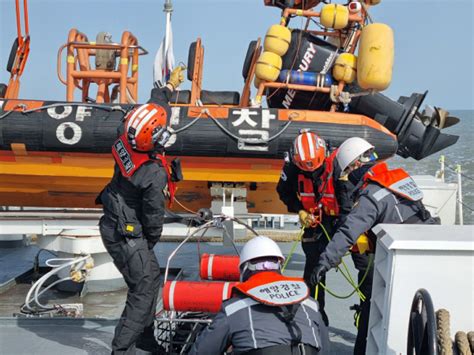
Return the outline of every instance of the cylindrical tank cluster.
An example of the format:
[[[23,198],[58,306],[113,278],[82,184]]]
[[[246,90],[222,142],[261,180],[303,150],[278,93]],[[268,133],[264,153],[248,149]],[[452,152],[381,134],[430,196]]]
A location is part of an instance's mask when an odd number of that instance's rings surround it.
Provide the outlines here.
[[[357,61],[357,81],[359,86],[363,89],[373,89],[379,91],[385,90],[390,84],[392,76],[392,70],[394,59],[394,41],[392,29],[387,25],[380,23],[373,23],[363,28],[359,43],[359,53]]]
[[[281,71],[279,77],[279,81],[283,82],[288,81],[289,83],[303,85],[308,85],[322,87],[330,87],[333,83],[333,79],[330,74],[326,74],[310,72],[305,72],[293,70],[285,70],[287,69]]]
[[[363,89],[381,91],[386,89],[391,82],[394,51],[393,33],[389,26],[379,23],[373,23],[362,28],[359,41],[359,50],[358,57],[352,53],[338,52],[338,56],[332,66],[332,75],[327,74],[328,70],[324,68],[322,73],[311,70],[313,58],[318,55],[306,51],[302,64],[298,67],[297,60],[291,60],[292,66],[288,67],[284,64],[289,62],[285,58],[291,54],[294,58],[295,50],[289,50],[292,41],[292,31],[283,25],[272,25],[266,33],[264,44],[264,50],[257,62],[256,69],[255,85],[257,88],[262,81],[272,82],[276,81],[294,84],[315,86],[323,88],[332,86],[333,82],[351,84],[357,80],[357,84]],[[354,16],[361,12],[362,6],[359,1],[352,1],[345,5],[339,4],[324,4],[319,15],[321,25],[327,29],[340,30],[348,28],[351,20],[356,21]],[[365,3],[369,5],[377,5],[381,0],[371,0]],[[304,47],[299,37],[298,47]]]
[[[358,58],[354,55],[350,53],[341,53],[334,64],[332,73],[335,80],[346,84],[350,84],[357,78],[357,82],[361,89],[382,91],[388,87],[391,81],[394,52],[394,46],[393,33],[390,27],[384,24],[378,23],[374,23],[363,27],[360,38],[359,47],[359,54]],[[351,1],[347,5],[333,4],[327,4],[323,6],[320,15],[320,22],[326,28],[337,30],[341,30],[347,27],[349,23],[349,18],[351,14],[355,14],[361,11],[361,4],[357,1]],[[377,5],[381,0],[370,0],[369,5]]]
[[[323,26],[327,28],[331,28],[337,30],[343,29],[348,26],[349,20],[349,7],[339,4],[327,4],[323,6],[320,15],[320,21]]]
[[[333,76],[336,81],[342,81],[347,84],[351,84],[356,78],[357,72],[357,57],[350,53],[341,53],[337,58],[333,66],[333,70],[332,72]]]
[[[286,53],[291,43],[291,31],[286,27],[282,25],[274,25],[269,28],[266,34],[264,42],[264,50],[257,61],[255,85],[258,86],[261,80],[271,82],[276,81],[279,76],[282,65],[282,58]]]
[[[189,312],[194,311],[216,313],[220,310],[223,300],[229,299],[232,293],[232,289],[238,282],[240,277],[239,268],[239,256],[235,255],[202,254],[200,262],[200,276],[203,281],[167,281],[163,288],[163,308],[170,311]]]

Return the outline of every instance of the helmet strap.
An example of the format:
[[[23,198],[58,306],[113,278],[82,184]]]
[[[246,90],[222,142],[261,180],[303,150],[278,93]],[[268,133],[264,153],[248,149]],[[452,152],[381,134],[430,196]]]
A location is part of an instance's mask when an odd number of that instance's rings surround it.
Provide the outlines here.
[[[158,127],[160,128],[155,128],[152,134],[152,140],[154,144],[155,147],[164,147],[169,140],[172,134],[168,129],[167,127]]]
[[[136,129],[132,127],[130,127],[127,133],[127,137],[130,144],[133,150],[134,149],[135,151],[136,147],[136,142],[135,137]]]

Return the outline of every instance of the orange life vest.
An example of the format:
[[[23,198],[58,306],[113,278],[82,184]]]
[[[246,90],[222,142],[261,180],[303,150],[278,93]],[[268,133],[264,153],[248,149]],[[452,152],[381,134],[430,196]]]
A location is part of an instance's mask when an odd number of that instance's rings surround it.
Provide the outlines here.
[[[421,201],[424,195],[415,182],[405,170],[400,168],[389,170],[386,162],[378,163],[364,175],[365,187],[370,180],[386,188],[396,195],[411,201]]]
[[[339,207],[335,193],[333,174],[334,169],[333,167],[336,151],[334,151],[330,156],[325,159],[325,170],[320,179],[320,183],[318,187],[319,200],[317,200],[314,190],[313,180],[302,174],[298,174],[298,191],[301,202],[306,211],[317,211],[321,206],[325,214],[331,216],[339,216]]]
[[[149,161],[155,162],[155,163],[159,161],[167,173],[167,182],[169,194],[169,205],[170,207],[174,199],[174,195],[176,190],[176,183],[172,181],[170,169],[165,157],[159,153],[153,158],[147,153],[138,152],[132,149],[125,134],[122,134],[115,142],[112,147],[112,154],[116,163],[117,163],[123,176],[129,179],[142,165]]]
[[[275,306],[281,306],[299,303],[309,297],[309,289],[302,278],[286,277],[275,271],[262,271],[252,276],[246,281],[234,286],[233,291],[237,290],[260,303]]]

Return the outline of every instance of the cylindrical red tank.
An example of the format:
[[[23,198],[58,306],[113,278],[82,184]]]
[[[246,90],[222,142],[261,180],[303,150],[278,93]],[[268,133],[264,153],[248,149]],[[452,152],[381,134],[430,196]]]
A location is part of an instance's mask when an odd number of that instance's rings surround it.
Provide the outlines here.
[[[239,256],[233,255],[224,255],[208,254],[204,253],[201,257],[200,268],[200,275],[201,279],[206,280],[238,281],[239,281],[240,277],[239,268]]]
[[[185,312],[190,311],[195,311],[215,313],[219,312],[223,301],[230,298],[232,289],[237,283],[235,282],[216,282],[194,281],[167,281],[164,286],[163,291],[163,306],[165,310]]]

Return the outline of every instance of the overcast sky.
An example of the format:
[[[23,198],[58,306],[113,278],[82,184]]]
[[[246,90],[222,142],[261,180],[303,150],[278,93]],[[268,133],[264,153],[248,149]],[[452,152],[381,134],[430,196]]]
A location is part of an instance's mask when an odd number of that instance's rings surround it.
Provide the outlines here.
[[[474,109],[473,80],[473,0],[382,0],[381,4],[371,9],[374,21],[388,23],[395,31],[395,63],[392,83],[386,94],[394,98],[403,95],[430,90],[425,102],[450,109]],[[94,40],[98,31],[111,32],[114,40],[118,42],[124,29],[129,30],[137,36],[141,45],[151,53],[140,60],[140,99],[145,101],[152,84],[152,65],[155,53],[162,39],[164,28],[163,0],[151,0],[29,0],[31,47],[30,57],[22,79],[20,98],[65,100],[65,88],[59,81],[56,74],[56,58],[58,48],[66,42],[69,29],[75,27]],[[186,62],[189,45],[199,35],[202,39],[206,50],[204,69],[203,88],[209,90],[232,90],[241,91],[243,84],[241,73],[248,42],[259,37],[263,38],[268,27],[279,22],[279,9],[264,7],[262,0],[174,0],[173,27],[175,56],[177,60]],[[14,0],[0,0],[0,82],[8,82],[8,77],[5,68],[11,44],[16,35]],[[294,20],[291,27],[299,27],[302,21]]]

